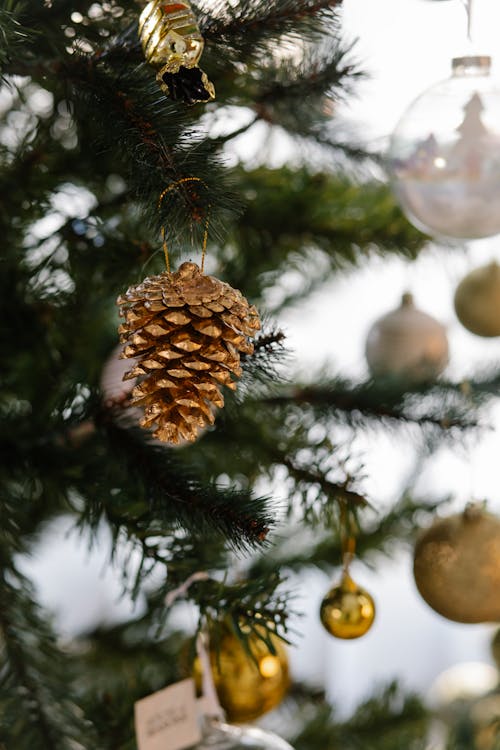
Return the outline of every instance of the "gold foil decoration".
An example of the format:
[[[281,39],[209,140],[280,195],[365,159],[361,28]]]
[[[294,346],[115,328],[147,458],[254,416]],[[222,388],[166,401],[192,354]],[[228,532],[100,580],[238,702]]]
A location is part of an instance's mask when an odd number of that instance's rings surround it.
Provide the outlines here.
[[[195,263],[186,262],[174,273],[165,272],[148,278],[138,285],[130,287],[117,301],[124,321],[119,329],[120,339],[124,345],[121,358],[134,358],[134,365],[124,376],[124,380],[138,378],[138,383],[133,389],[129,404],[143,408],[144,416],[140,423],[143,428],[152,428],[154,436],[164,442],[175,444],[185,440],[194,442],[201,430],[215,421],[215,410],[225,404],[220,386],[237,389],[233,378],[241,376],[240,353],[253,354],[253,344],[248,340],[261,328],[258,314],[239,291],[211,276],[205,275]]]
[[[159,0],[153,0],[146,5],[139,18],[139,35],[146,60],[158,69],[157,78],[163,91],[174,100],[188,103],[205,102],[215,98],[215,91],[213,85],[198,65],[204,46],[204,41],[190,3],[186,0],[178,0],[174,2],[163,2]]]

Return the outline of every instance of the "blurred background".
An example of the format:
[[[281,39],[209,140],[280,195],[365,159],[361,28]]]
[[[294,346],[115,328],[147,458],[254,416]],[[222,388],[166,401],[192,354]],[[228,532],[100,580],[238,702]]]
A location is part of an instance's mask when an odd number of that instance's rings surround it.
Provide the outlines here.
[[[340,642],[326,635],[316,614],[329,581],[322,572],[310,572],[296,581],[297,608],[306,614],[295,625],[301,633],[290,653],[292,671],[297,679],[325,685],[345,716],[380,683],[394,678],[428,696],[437,677],[446,669],[461,662],[478,662],[491,667],[490,643],[495,626],[453,624],[433,612],[418,596],[411,571],[411,550],[398,547],[391,559],[379,558],[375,571],[356,563],[353,568],[356,579],[374,594],[379,612],[374,626],[362,641]],[[459,280],[472,268],[500,257],[498,237],[445,248],[430,245],[414,264],[407,264],[397,258],[367,261],[361,271],[337,275],[336,281],[287,313],[280,321],[287,334],[289,347],[306,374],[310,364],[334,363],[347,375],[362,377],[368,372],[363,352],[367,333],[374,320],[397,306],[404,291],[411,290],[418,306],[446,325],[450,344],[449,375],[459,379],[476,369],[499,362],[500,343],[472,336],[457,322],[453,309],[453,292]],[[369,148],[383,148],[407,105],[427,87],[449,76],[451,57],[471,51],[467,38],[464,5],[458,0],[344,0],[342,15],[346,37],[356,43],[353,53],[369,76],[358,85],[358,96],[340,107],[347,131],[354,131]],[[85,632],[100,622],[115,622],[130,615],[131,603],[121,597],[120,575],[109,566],[109,542],[104,531],[94,548],[61,518],[48,529],[31,558],[23,562],[24,570],[36,583],[41,602],[53,611],[58,628],[64,635]],[[490,429],[468,436],[463,447],[443,447],[417,470],[416,489],[434,496],[454,494],[457,509],[470,499],[487,499],[490,508],[500,514],[498,486],[498,434]],[[406,433],[367,431],[358,437],[353,448],[363,459],[367,473],[366,491],[381,508],[390,506],[415,472],[414,446],[417,434],[408,428]],[[475,0],[474,45],[482,54],[494,51],[500,26],[500,5],[492,0]],[[259,133],[253,130],[230,146],[252,163],[262,152]],[[277,165],[292,156],[287,138],[273,135],[272,142],[264,143],[265,159]],[[187,608],[179,616],[194,624],[194,616]],[[343,311],[342,325],[328,325]],[[500,412],[492,415],[492,423],[499,424]],[[65,196],[76,205],[81,196]],[[277,496],[283,489],[276,485],[271,489]],[[487,680],[487,668],[478,679]]]

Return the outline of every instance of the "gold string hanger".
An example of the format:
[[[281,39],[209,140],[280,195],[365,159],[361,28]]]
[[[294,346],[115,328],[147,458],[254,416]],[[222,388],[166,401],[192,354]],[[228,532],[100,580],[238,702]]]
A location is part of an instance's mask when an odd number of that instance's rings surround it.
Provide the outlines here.
[[[342,555],[342,562],[344,575],[348,574],[349,567],[355,555],[356,548],[355,525],[354,520],[350,512],[345,503],[342,502],[340,514],[340,532]]]
[[[159,197],[157,209],[160,210],[164,197],[173,190],[178,188],[182,185],[187,183],[198,182],[208,191],[208,185],[201,179],[197,177],[185,177],[176,181],[163,190]],[[207,211],[203,236],[202,245],[202,252],[200,269],[203,274],[204,268],[208,238],[208,234],[210,219],[211,204],[209,203],[207,207]],[[165,258],[167,272],[170,276],[171,272],[168,247],[166,237],[166,227],[162,224],[161,229],[162,245]]]

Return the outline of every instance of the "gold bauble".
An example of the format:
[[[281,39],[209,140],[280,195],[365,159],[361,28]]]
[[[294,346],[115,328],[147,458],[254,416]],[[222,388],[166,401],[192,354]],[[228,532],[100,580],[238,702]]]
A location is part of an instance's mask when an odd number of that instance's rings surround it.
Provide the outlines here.
[[[500,670],[500,629],[496,631],[491,644],[491,651],[495,662],[498,669]]]
[[[471,719],[474,729],[475,750],[497,750],[499,746],[500,730],[500,693],[493,693],[481,698],[472,705],[470,713]]]
[[[465,328],[475,334],[484,337],[493,337],[500,336],[500,267],[495,261],[471,272],[461,281],[456,290],[454,300],[455,310],[458,318]]]
[[[365,350],[366,357],[372,376],[396,376],[403,377],[416,381],[423,381],[434,378],[440,374],[448,362],[448,343],[445,327],[435,319],[416,307],[411,294],[405,292],[399,307],[377,320],[368,333]]]
[[[210,659],[213,679],[219,700],[229,722],[240,723],[252,721],[274,708],[282,701],[289,687],[289,679],[288,658],[284,644],[278,637],[270,636],[275,653],[271,652],[268,646],[257,635],[251,634],[248,640],[248,646],[254,658],[250,657],[241,642],[227,626],[218,642],[212,639],[214,644],[210,649]],[[199,690],[201,687],[202,673],[199,659],[194,660],[194,677]]]
[[[355,583],[348,573],[344,573],[341,582],[330,590],[322,601],[320,611],[320,618],[323,625],[330,634],[340,639],[354,639],[362,636],[370,629],[375,617],[375,604],[370,594]]]
[[[417,587],[422,597],[436,612],[453,621],[465,623],[476,623],[500,620],[500,520],[476,506],[470,506],[463,513],[438,520],[420,536],[416,544],[414,556],[414,576]]]

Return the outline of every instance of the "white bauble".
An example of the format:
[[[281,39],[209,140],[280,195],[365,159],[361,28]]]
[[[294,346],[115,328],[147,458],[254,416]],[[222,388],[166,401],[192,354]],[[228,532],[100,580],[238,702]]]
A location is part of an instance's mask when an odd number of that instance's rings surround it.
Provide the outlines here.
[[[396,376],[415,381],[423,381],[435,378],[444,370],[448,361],[448,342],[445,327],[434,318],[415,307],[412,294],[404,293],[400,307],[377,320],[368,333],[366,344],[366,357],[372,376]]]

